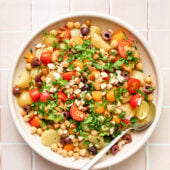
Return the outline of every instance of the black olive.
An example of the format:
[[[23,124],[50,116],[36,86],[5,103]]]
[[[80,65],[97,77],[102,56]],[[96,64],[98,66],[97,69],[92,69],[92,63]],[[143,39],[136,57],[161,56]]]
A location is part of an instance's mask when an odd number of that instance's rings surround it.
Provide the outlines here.
[[[43,83],[40,81],[38,82],[36,82],[37,87],[40,88],[41,88]]]
[[[119,148],[117,144],[113,146],[112,146],[111,150],[112,154],[116,154],[119,150]]]
[[[132,142],[132,138],[131,135],[127,134],[124,136],[123,135],[123,140],[125,140],[125,143],[131,143]]]
[[[81,31],[81,35],[86,36],[89,32],[89,28],[87,27],[83,27],[79,30]]]
[[[41,78],[41,74],[37,74],[39,75],[36,75],[35,80],[37,82],[41,82],[42,81]]]
[[[70,112],[68,111],[64,111],[63,114],[66,119],[68,119],[70,116]]]
[[[83,91],[90,90],[90,85],[86,84],[80,89]]]
[[[121,74],[126,80],[128,80],[130,76],[128,72],[124,71],[122,71]]]
[[[111,40],[112,36],[112,33],[110,31],[106,30],[102,32],[102,38],[105,40]]]
[[[153,92],[153,88],[150,84],[146,84],[143,88],[143,91],[146,93],[152,93]]]
[[[31,106],[29,105],[25,105],[22,107],[23,109],[27,114],[30,113],[31,109]]]
[[[15,86],[13,89],[13,95],[17,96],[21,93],[21,89],[20,88]]]
[[[61,144],[64,145],[71,143],[71,139],[68,137],[64,137],[66,138],[61,138],[60,141]]]
[[[31,61],[31,65],[33,68],[41,65],[41,61],[36,57]]]
[[[91,146],[89,149],[89,153],[93,155],[96,155],[97,154],[97,150],[95,146]]]

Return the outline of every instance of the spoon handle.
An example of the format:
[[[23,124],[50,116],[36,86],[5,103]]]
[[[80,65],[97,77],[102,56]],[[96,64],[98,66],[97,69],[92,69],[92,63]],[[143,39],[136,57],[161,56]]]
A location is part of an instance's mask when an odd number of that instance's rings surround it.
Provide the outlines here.
[[[117,142],[118,142],[119,139],[123,136],[130,130],[132,129],[130,128],[129,128],[125,130],[120,133],[120,135],[119,135],[115,138],[107,145],[91,160],[80,169],[81,170],[89,170],[89,168],[91,168],[104,154]]]

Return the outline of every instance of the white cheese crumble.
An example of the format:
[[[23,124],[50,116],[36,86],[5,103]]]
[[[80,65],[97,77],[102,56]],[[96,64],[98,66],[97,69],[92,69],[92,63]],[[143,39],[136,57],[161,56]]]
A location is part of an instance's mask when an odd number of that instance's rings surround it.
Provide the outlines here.
[[[142,101],[142,99],[140,97],[137,103],[137,106],[141,106],[140,105]]]
[[[76,94],[78,94],[82,91],[80,89],[76,89],[74,92]]]
[[[109,75],[105,72],[101,72],[102,79],[103,78],[109,77],[107,76]]]
[[[79,141],[82,141],[84,138],[82,136],[78,136]]]
[[[69,132],[67,130],[63,130],[63,134],[67,134]]]
[[[105,89],[106,87],[106,83],[102,83],[101,85],[101,89]]]
[[[112,135],[114,131],[114,128],[110,128],[110,134]]]
[[[49,84],[49,83],[51,80],[52,79],[47,77],[46,79],[46,83]]]
[[[42,44],[40,43],[39,42],[36,46],[36,48],[42,48]]]
[[[75,139],[75,135],[69,135],[69,137],[71,140]]]
[[[57,89],[53,87],[50,89],[50,92],[55,93]]]
[[[81,71],[80,67],[76,67],[76,71]]]
[[[55,72],[53,74],[56,80],[58,80],[61,76],[59,73]]]
[[[80,82],[79,84],[79,88],[82,88],[84,85],[84,83]]]
[[[50,62],[47,66],[49,67],[47,68],[54,70],[55,69],[55,65],[51,63]]]

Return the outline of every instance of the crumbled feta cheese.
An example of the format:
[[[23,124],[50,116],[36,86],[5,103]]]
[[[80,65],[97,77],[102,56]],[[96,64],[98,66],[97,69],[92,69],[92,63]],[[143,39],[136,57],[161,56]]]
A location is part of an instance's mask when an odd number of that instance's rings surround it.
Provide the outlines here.
[[[83,137],[82,136],[78,136],[79,141],[82,141],[83,139]]]
[[[142,101],[142,99],[140,97],[137,103],[137,106],[141,106],[140,105]]]
[[[70,80],[69,84],[70,86],[75,84],[74,80]]]
[[[89,147],[92,147],[94,145],[91,143],[90,142]]]
[[[110,79],[110,83],[115,85],[118,84],[118,80],[113,77]]]
[[[49,83],[51,80],[52,79],[47,77],[46,79],[46,83],[49,84]]]
[[[110,134],[112,135],[114,131],[114,128],[110,128]]]
[[[74,104],[72,103],[68,105],[66,106],[69,107],[70,107]]]
[[[34,115],[37,115],[37,111],[34,111]]]
[[[94,145],[96,146],[94,147],[99,148],[99,145],[97,144]]]
[[[106,96],[106,92],[102,92],[103,97],[105,94]]]
[[[69,135],[69,137],[71,140],[75,139],[75,135]]]
[[[121,73],[121,71],[120,70],[116,70],[117,75],[120,75]]]
[[[80,89],[76,89],[74,92],[76,94],[78,94],[82,91]]]
[[[109,111],[113,109],[114,107],[114,105],[109,104],[108,103],[107,108]]]
[[[81,71],[80,67],[76,67],[76,71]]]
[[[82,104],[80,107],[79,105],[79,110],[82,110],[83,108]]]
[[[69,132],[66,130],[67,129],[63,130],[63,134],[67,134]]]
[[[102,79],[103,78],[109,77],[107,76],[109,75],[105,72],[101,72]]]
[[[112,85],[111,84],[107,84],[107,89],[111,89],[112,87]]]
[[[79,88],[82,88],[84,85],[84,83],[80,82],[79,84]]]
[[[58,80],[61,76],[59,73],[55,72],[53,74],[56,80]]]
[[[106,83],[102,83],[101,85],[101,89],[105,89],[106,87]]]
[[[123,146],[124,144],[125,146],[125,141],[123,140],[119,142],[118,143],[119,150],[121,150]]]
[[[75,102],[75,103],[78,107],[80,103],[80,101],[76,99]]]
[[[54,70],[55,69],[55,65],[51,63],[50,62],[47,66],[49,67],[47,68]]]
[[[57,89],[53,87],[50,89],[50,92],[55,93]]]
[[[62,67],[58,67],[57,71],[60,73],[64,72],[63,71],[63,68]]]
[[[39,42],[36,46],[36,48],[42,48],[42,44],[40,43]]]
[[[94,75],[96,79],[100,77],[100,73],[95,73]]]
[[[118,74],[117,79],[119,82],[123,82],[125,79],[123,76],[119,75]]]

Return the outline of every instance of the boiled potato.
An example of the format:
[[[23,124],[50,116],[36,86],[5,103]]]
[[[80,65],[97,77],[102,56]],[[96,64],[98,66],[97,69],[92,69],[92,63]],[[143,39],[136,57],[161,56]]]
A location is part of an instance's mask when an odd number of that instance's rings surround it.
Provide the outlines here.
[[[45,36],[43,39],[43,42],[48,46],[53,46],[53,45],[58,43],[58,39],[55,37],[48,35],[49,36]]]
[[[126,103],[129,102],[132,96],[129,94],[129,95],[125,97],[123,96],[121,97],[122,103]]]
[[[98,148],[99,149],[103,148],[104,146],[104,141],[103,137],[98,136],[98,137],[91,135],[89,135],[88,138],[88,140]],[[98,146],[96,146],[96,145],[97,145]]]
[[[124,104],[120,107],[127,115],[128,115],[133,117],[135,114],[135,109],[132,109],[131,105],[128,103]]]
[[[155,116],[156,109],[154,104],[151,102],[149,102],[149,112],[146,117],[146,119],[145,117],[142,121],[141,119],[140,122],[142,124],[146,124],[151,121],[152,121]]]
[[[30,86],[31,78],[30,73],[28,71],[24,70],[19,77],[15,84],[16,86],[25,89],[23,88],[28,88]]]
[[[103,40],[101,36],[95,33],[94,32],[91,36],[91,43],[97,48],[102,48],[106,50],[109,50],[111,48],[109,44]]]
[[[88,149],[88,144],[83,143],[86,141],[84,140],[80,142],[79,145],[79,146],[82,150],[83,148]]]
[[[17,101],[20,107],[21,105],[21,107],[28,104],[32,104],[33,101],[32,100],[30,96],[28,91],[23,91],[19,96],[17,99]]]
[[[42,72],[41,69],[35,68],[33,68],[30,72],[30,74],[33,80],[34,78],[35,80],[36,75],[40,74]]]
[[[97,26],[91,26],[90,29],[90,35],[93,35],[93,33],[99,34],[100,36],[101,32],[101,29]]]
[[[58,144],[60,140],[60,136],[57,131],[53,129],[49,129],[49,130],[44,131],[41,137],[41,141],[43,145],[47,146],[51,146],[53,144]]]
[[[134,70],[134,71],[131,72],[130,75],[131,78],[135,78],[140,80],[142,87],[145,83],[144,74],[142,72]]]
[[[136,113],[136,117],[140,120],[142,120],[146,118],[149,112],[149,105],[146,101],[142,101],[141,105],[138,107],[137,106]]]
[[[81,36],[80,35],[80,29],[72,29],[71,32],[71,37]]]

